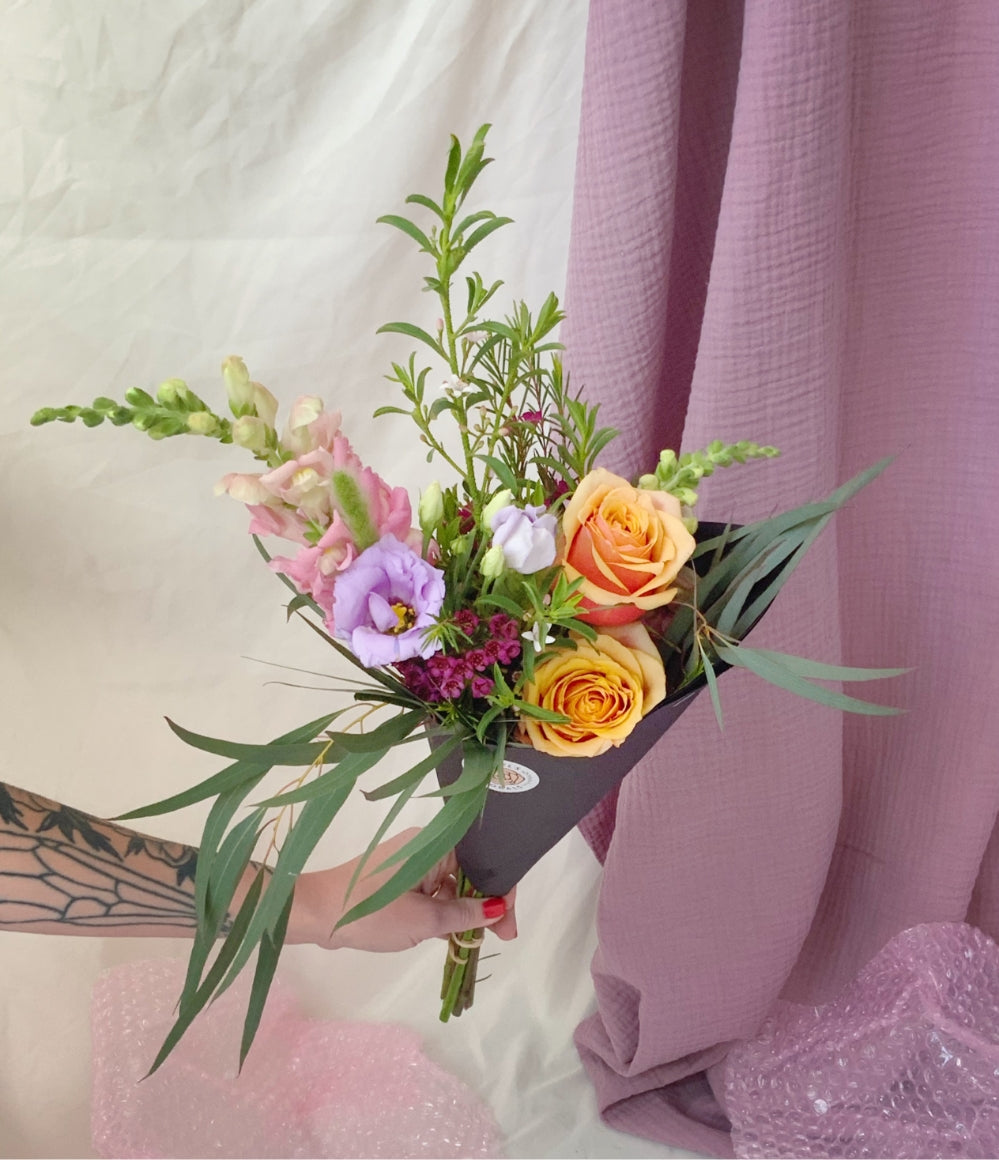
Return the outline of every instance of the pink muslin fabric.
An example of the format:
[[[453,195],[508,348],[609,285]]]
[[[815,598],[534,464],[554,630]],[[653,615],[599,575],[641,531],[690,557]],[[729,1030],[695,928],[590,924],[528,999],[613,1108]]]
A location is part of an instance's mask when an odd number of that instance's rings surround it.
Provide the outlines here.
[[[726,1104],[737,1156],[749,1158],[808,1157],[993,1157],[999,1154],[999,945],[967,924],[925,924],[896,935],[833,1002],[819,1007],[781,1002],[755,1038],[731,1050],[724,1069]]]
[[[425,1056],[418,1035],[399,1025],[303,1019],[288,989],[275,981],[254,1043],[241,1073],[237,1074],[239,1044],[249,982],[242,979],[201,1015],[159,1070],[143,1081],[171,1024],[186,965],[173,959],[129,962],[103,972],[95,987],[92,1005],[93,1069],[92,1130],[95,1150],[102,1156],[122,1158],[255,1157],[500,1157],[500,1133],[488,1108],[461,1082]]]
[[[582,829],[605,864],[593,975],[599,1009],[576,1034],[605,1119],[616,1128],[707,1153],[730,1156],[733,1144],[715,1091],[730,1043],[753,1037],[777,1001],[825,1003],[896,933],[921,922],[968,922],[999,935],[998,715],[984,708],[997,681],[999,534],[996,457],[999,339],[999,6],[987,0],[867,4],[830,0],[675,0],[657,5],[591,0],[568,291],[568,357],[573,378],[604,404],[600,417],[623,430],[609,465],[628,474],[651,466],[661,446],[747,438],[780,446],[782,459],[718,473],[702,485],[699,514],[743,523],[817,497],[887,454],[896,460],[825,532],[753,636],[753,644],[848,664],[912,666],[910,675],[863,692],[908,710],[897,719],[844,717],[736,672],[723,678],[724,733],[702,697],[662,743],[586,821]]]

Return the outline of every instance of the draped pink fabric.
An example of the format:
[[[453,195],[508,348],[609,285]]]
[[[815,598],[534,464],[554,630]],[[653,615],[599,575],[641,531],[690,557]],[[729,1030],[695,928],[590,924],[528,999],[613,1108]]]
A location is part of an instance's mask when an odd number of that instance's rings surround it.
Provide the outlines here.
[[[649,468],[661,447],[747,438],[779,445],[782,459],[719,472],[702,487],[701,518],[748,521],[817,497],[885,454],[897,458],[820,539],[753,637],[753,643],[837,663],[913,666],[908,676],[860,691],[908,710],[898,718],[843,717],[737,672],[722,679],[723,734],[703,697],[583,827],[605,867],[593,973],[599,1008],[576,1035],[605,1117],[614,1127],[698,1151],[731,1155],[727,1123],[710,1085],[731,1042],[753,1035],[778,997],[804,1003],[828,1001],[894,934],[917,923],[966,920],[999,937],[999,715],[991,705],[999,680],[999,510],[995,462],[999,430],[999,6],[991,0],[752,0],[591,1],[568,298],[570,367],[621,432],[614,465],[629,475]]]

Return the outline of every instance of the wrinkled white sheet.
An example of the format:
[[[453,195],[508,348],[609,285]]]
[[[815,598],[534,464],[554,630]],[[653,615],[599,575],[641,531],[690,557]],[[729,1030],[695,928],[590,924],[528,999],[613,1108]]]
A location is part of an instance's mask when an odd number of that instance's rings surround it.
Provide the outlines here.
[[[345,427],[363,457],[393,482],[416,490],[432,477],[406,420],[369,418],[393,393],[382,374],[410,343],[373,333],[382,322],[401,318],[433,323],[432,304],[416,292],[423,269],[412,245],[374,220],[416,189],[435,192],[451,130],[467,140],[481,121],[495,122],[478,201],[518,221],[481,250],[483,270],[534,302],[564,282],[586,18],[583,0],[131,0],[8,2],[0,8],[0,504],[3,778],[98,814],[112,814],[179,790],[215,766],[174,739],[161,720],[165,714],[195,729],[245,739],[270,737],[324,710],[327,696],[266,682],[294,678],[257,660],[329,671],[330,657],[307,630],[284,624],[283,590],[256,557],[240,507],[212,496],[212,484],[241,459],[213,443],[187,439],[156,445],[129,430],[26,426],[38,405],[78,402],[178,375],[221,406],[220,359],[237,352],[285,404],[300,392],[320,393],[343,410]],[[471,1014],[444,1028],[435,1020],[441,944],[393,957],[290,947],[282,971],[316,1017],[402,1021],[425,1035],[430,1055],[473,1085],[494,1107],[512,1156],[670,1156],[674,1152],[603,1128],[570,1039],[593,1002],[589,971],[599,869],[575,833],[533,870],[519,892],[520,940],[504,949]],[[183,956],[182,942],[62,938],[0,933],[0,1157],[89,1156],[89,1002],[93,981],[105,965],[152,955]],[[381,815],[363,802],[353,803],[318,851],[317,865],[358,853]],[[195,842],[204,811],[193,809],[148,826],[162,836]]]

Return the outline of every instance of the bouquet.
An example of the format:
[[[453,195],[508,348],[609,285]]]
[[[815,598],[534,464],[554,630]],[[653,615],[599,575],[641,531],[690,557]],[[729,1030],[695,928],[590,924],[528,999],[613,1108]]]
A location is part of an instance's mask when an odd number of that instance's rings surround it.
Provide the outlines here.
[[[357,868],[352,889],[388,829],[435,770],[440,808],[429,824],[376,870],[393,873],[339,919],[343,925],[372,912],[411,888],[457,845],[459,894],[503,893],[622,777],[705,686],[722,723],[717,678],[730,665],[746,668],[779,686],[835,708],[866,713],[895,712],[817,685],[816,680],[865,680],[902,671],[839,668],[748,647],[742,641],[836,509],[885,467],[878,463],[823,500],[744,527],[700,523],[693,516],[699,481],[718,469],[774,457],[776,449],[746,441],[679,454],[667,449],[629,481],[596,464],[615,432],[598,423],[598,408],[569,384],[554,335],[563,315],[553,293],[533,312],[519,302],[500,320],[486,313],[502,286],[472,271],[455,287],[471,253],[511,219],[464,205],[484,166],[485,124],[466,150],[452,137],[440,198],[415,193],[405,200],[426,216],[426,225],[395,214],[378,219],[412,239],[429,262],[424,288],[440,301],[437,323],[392,322],[380,329],[412,338],[421,351],[391,368],[400,401],[374,413],[409,416],[428,452],[449,474],[413,500],[360,461],[334,412],[315,396],[298,397],[279,431],[276,398],[233,356],[222,364],[230,417],[217,413],[180,379],[80,406],[41,409],[32,420],[132,426],[157,439],[193,434],[240,447],[261,462],[262,471],[225,475],[217,489],[248,505],[251,534],[264,560],[292,592],[287,608],[360,673],[345,703],[269,743],[244,743],[203,736],[170,723],[184,742],[228,760],[224,769],[191,789],[124,816],[147,817],[211,798],[196,874],[197,930],[175,1024],[153,1066],[157,1068],[201,1009],[256,958],[241,1052],[250,1048],[282,946],[297,876],[342,805],[389,751],[417,741],[419,752],[403,774],[359,790],[372,802],[392,801]],[[480,931],[452,937],[442,983],[442,1020],[472,1004]],[[232,922],[227,910],[262,836],[277,817],[282,826]],[[266,774],[285,765],[302,771],[277,794],[253,794]],[[262,538],[284,541],[284,552],[270,554]]]

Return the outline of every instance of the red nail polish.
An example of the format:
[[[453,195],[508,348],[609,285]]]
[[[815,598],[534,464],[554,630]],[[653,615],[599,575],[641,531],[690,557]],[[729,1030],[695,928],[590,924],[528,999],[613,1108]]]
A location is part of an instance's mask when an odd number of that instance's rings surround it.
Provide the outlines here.
[[[506,910],[506,905],[505,900],[501,897],[495,897],[484,900],[483,905],[483,914],[486,919],[491,919],[500,917],[504,915]]]

